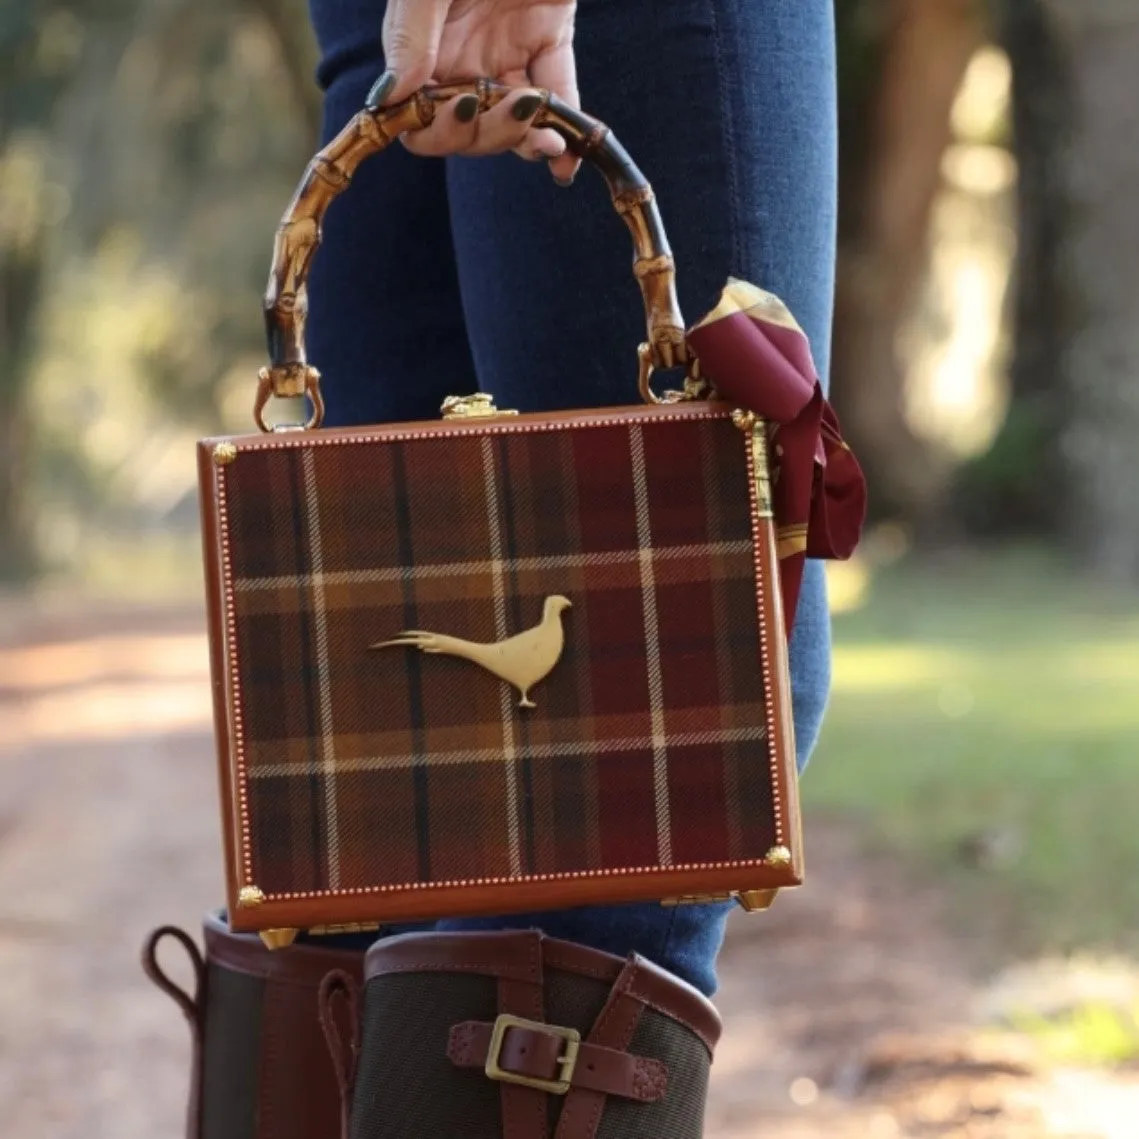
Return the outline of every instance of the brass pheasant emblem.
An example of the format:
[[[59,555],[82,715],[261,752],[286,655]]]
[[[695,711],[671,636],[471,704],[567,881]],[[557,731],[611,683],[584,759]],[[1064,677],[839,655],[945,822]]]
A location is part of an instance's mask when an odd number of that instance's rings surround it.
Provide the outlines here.
[[[564,631],[560,614],[573,605],[565,596],[556,595],[545,598],[541,622],[536,626],[500,642],[492,643],[473,642],[443,634],[417,630],[405,630],[392,639],[374,644],[368,648],[408,647],[416,648],[425,653],[440,653],[466,659],[516,688],[520,694],[519,708],[536,708],[529,694],[531,689],[550,673],[560,659],[564,646]]]

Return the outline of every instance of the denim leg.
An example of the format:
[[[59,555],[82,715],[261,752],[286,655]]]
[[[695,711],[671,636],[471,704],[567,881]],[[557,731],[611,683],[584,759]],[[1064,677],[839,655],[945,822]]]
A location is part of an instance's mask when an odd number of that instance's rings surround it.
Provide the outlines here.
[[[437,194],[416,199],[418,174],[395,149],[362,167],[353,188],[330,211],[324,248],[314,268],[310,322],[313,361],[330,376],[331,423],[389,418],[416,392],[417,415],[433,415],[440,394],[474,388],[459,381],[466,367],[505,406],[534,410],[635,402],[635,349],[644,329],[639,296],[629,271],[628,238],[595,175],[585,172],[572,192],[554,187],[545,171],[510,158],[446,161],[449,245],[439,248],[447,220],[435,217]],[[654,184],[676,257],[681,305],[690,321],[710,309],[728,275],[744,277],[781,295],[804,326],[824,379],[829,362],[836,200],[835,78],[832,0],[579,0],[577,46],[583,105],[611,126]],[[438,923],[443,930],[528,926],[623,954],[635,949],[709,993],[715,988],[714,965],[729,907],[633,905]],[[311,0],[323,48],[331,125],[362,104],[365,72],[373,77],[381,66],[374,44],[382,18],[381,0]],[[790,651],[799,763],[804,765],[818,735],[829,685],[829,626],[821,566],[808,564]],[[460,293],[443,293],[457,268],[467,351],[455,333]],[[436,221],[415,231],[424,237],[405,241],[409,217]],[[372,193],[394,195],[412,214],[392,210]],[[439,385],[441,355],[451,361]],[[369,300],[352,296],[366,282]]]
[[[349,426],[437,417],[446,395],[473,391],[477,387],[460,299],[447,207],[444,162],[417,158],[398,145],[360,165],[349,188],[330,205],[309,279],[308,356],[321,372],[326,405],[325,426]],[[328,57],[347,61],[342,71],[323,64],[321,74],[332,80],[324,102],[324,140],[333,137],[361,107],[382,65],[378,43],[379,15],[375,15],[369,48]]]

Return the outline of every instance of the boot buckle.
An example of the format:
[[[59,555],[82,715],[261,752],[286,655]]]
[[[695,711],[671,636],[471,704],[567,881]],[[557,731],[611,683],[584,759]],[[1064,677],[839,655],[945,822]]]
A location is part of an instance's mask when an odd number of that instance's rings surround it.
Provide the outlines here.
[[[580,1033],[574,1029],[532,1021],[506,1014],[498,1015],[495,1022],[485,1064],[485,1073],[490,1079],[536,1089],[552,1094],[565,1095],[570,1089],[579,1053],[581,1038]],[[522,1029],[557,1037],[565,1041],[565,1051],[557,1060],[560,1079],[545,1079],[523,1075],[500,1067],[501,1052],[508,1031],[513,1028]]]

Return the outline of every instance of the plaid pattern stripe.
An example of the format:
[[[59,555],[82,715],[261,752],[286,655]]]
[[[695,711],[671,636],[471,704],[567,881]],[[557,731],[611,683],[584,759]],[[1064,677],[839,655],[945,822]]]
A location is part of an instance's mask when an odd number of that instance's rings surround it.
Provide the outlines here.
[[[746,440],[725,416],[658,420],[458,432],[450,436],[250,448],[219,473],[229,559],[224,589],[235,615],[237,784],[246,804],[241,862],[267,896],[582,874],[586,872],[760,860],[783,837],[775,810],[759,635]],[[538,707],[520,711],[517,691],[461,657],[369,646],[413,628],[478,642],[499,641],[540,623],[546,596],[567,596],[563,657],[531,694]]]

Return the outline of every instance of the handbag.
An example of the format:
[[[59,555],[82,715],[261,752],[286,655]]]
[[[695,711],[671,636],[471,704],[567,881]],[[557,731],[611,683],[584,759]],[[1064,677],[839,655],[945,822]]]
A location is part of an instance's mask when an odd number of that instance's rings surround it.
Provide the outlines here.
[[[721,398],[696,358],[677,305],[673,262],[650,185],[605,126],[546,93],[534,125],[555,129],[602,174],[632,238],[649,333],[638,354],[639,405],[543,415],[499,410],[487,394],[448,398],[439,421],[322,431],[319,373],[305,358],[306,277],[325,211],[363,159],[431,121],[438,103],[469,90],[486,110],[510,89],[483,80],[423,90],[398,106],[361,111],[310,164],[278,229],[265,307],[271,363],[261,371],[254,413],[261,434],[206,439],[198,450],[228,900],[234,928],[260,931],[268,944],[287,944],[298,929],[369,928],[388,922],[649,900],[679,903],[731,897],[753,910],[802,880],[803,862],[786,644],[788,568],[801,563],[825,476],[825,449],[813,373],[772,403],[768,387],[725,368],[735,403]],[[774,374],[765,352],[802,364],[790,322],[759,319],[777,300],[736,282],[731,305],[694,331],[735,365],[751,359],[760,376]],[[794,445],[773,489],[768,452],[775,427]],[[274,398],[281,407],[307,404],[305,421],[271,427],[267,413]],[[656,395],[655,370],[684,367],[683,389]],[[773,502],[781,495],[799,512],[777,533]]]
[[[256,935],[233,933],[220,913],[207,914],[203,922],[204,955],[189,935],[178,927],[164,926],[152,932],[143,946],[142,963],[147,976],[179,1005],[192,1031],[192,1056],[186,1139],[310,1139],[337,1134],[346,1094],[343,1048],[333,1046],[334,1039],[355,1034],[354,1004],[346,1003],[348,1024],[341,1025],[336,1005],[321,999],[325,977],[337,976],[350,988],[362,982],[365,951],[305,942],[274,953]],[[195,980],[191,992],[174,983],[158,961],[158,948],[167,940],[177,941],[189,959]]]

